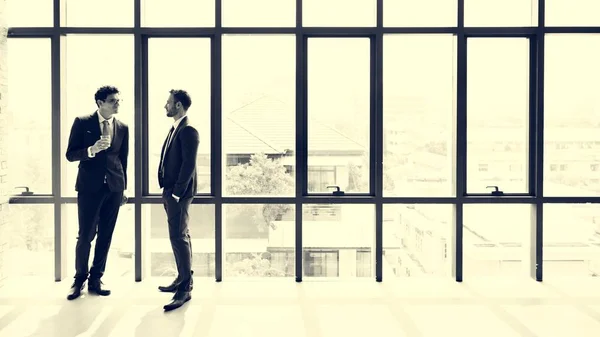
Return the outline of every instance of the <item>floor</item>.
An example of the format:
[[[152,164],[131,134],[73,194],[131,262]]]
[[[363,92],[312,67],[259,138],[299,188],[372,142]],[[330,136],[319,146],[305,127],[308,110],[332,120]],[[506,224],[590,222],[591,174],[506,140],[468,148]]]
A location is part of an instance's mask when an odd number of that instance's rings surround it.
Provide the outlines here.
[[[65,299],[71,280],[56,282],[27,279],[9,281],[0,290],[0,337],[39,336],[49,337],[152,336],[268,337],[272,336],[309,337],[334,336],[439,336],[544,336],[571,337],[600,336],[600,279],[552,280],[541,283],[531,280],[499,279],[482,279],[459,283],[450,280],[428,279],[411,279],[378,283],[371,281],[306,281],[300,284],[290,280],[231,280],[218,283],[211,280],[195,279],[193,299],[180,309],[165,314],[161,306],[169,301],[171,295],[157,292],[156,285],[169,283],[170,279],[150,279],[137,283],[126,280],[109,280],[106,285],[114,293],[108,297],[91,296],[86,293],[73,302]]]

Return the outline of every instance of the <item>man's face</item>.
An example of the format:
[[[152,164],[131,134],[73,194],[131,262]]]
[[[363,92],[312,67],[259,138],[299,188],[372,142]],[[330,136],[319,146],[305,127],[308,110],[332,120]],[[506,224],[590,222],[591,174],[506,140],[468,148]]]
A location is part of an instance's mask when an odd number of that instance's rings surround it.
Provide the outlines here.
[[[102,101],[98,101],[100,105],[99,108],[100,109],[104,112],[108,114],[114,114],[118,113],[120,102],[119,94],[112,94],[108,96],[106,100]]]
[[[176,115],[177,115],[178,111],[173,95],[171,94],[168,99],[166,103],[164,109],[165,107],[167,117],[172,117]]]

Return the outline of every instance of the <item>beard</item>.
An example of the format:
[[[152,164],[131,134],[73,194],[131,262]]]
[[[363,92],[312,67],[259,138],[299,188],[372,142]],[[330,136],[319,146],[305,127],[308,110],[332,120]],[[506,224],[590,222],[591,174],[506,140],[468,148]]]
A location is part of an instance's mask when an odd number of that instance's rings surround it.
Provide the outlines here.
[[[176,115],[177,113],[178,112],[174,109],[169,109],[171,110],[167,110],[167,117],[172,117]]]

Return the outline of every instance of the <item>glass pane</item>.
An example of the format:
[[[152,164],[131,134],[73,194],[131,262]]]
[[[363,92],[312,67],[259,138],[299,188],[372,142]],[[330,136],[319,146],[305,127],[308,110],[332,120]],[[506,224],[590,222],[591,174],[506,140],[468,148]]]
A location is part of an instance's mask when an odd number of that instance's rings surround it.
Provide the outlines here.
[[[374,255],[375,211],[373,205],[323,204],[308,204],[303,206],[303,275],[307,278],[369,278],[374,276]]]
[[[223,149],[225,156],[224,195],[294,195],[295,148],[295,36],[233,36],[225,35],[223,39]]]
[[[546,11],[545,22],[547,26],[600,26],[600,18],[597,13],[600,13],[600,2],[596,0],[545,0],[545,7]]]
[[[336,185],[346,192],[368,193],[370,189],[369,180],[370,94],[370,40],[365,38],[311,38],[308,43],[308,191],[319,193],[328,192],[327,186]]]
[[[600,196],[600,139],[597,134],[600,123],[600,102],[598,94],[600,90],[598,79],[600,75],[600,35],[584,34],[551,35],[546,36],[545,65],[545,95],[544,118],[545,122],[544,147],[544,192],[545,196]]]
[[[93,0],[61,0],[66,2],[66,25],[72,27],[132,27],[134,24],[134,1],[129,0],[125,1],[121,0],[105,0],[101,1]],[[99,49],[104,49],[99,45],[94,45]],[[110,47],[103,47],[108,49]]]
[[[303,26],[332,27],[356,27],[367,26],[371,27],[376,26],[376,0],[355,0],[351,1],[341,0],[303,0]]]
[[[162,204],[148,204],[142,206],[143,227],[150,236],[143,239],[148,243],[150,254],[150,277],[165,277],[164,285],[169,284],[177,275],[177,270],[173,252],[169,237],[169,232],[165,209]],[[194,273],[194,278],[203,277],[215,277],[215,236],[214,205],[192,204],[189,209],[189,219],[188,226],[191,238],[192,254],[192,269]]]
[[[384,26],[391,27],[450,27],[457,25],[457,0],[421,0],[417,1],[411,0],[383,0],[383,14]]]
[[[453,216],[453,205],[434,205],[422,204],[420,205],[384,205],[383,210],[383,277],[423,277],[427,276],[448,277],[452,276]]]
[[[454,98],[455,72],[452,62],[455,58],[454,37],[450,35],[384,35],[384,45],[383,110],[384,116],[384,196],[449,196],[455,194],[453,181],[454,161],[453,151],[454,127],[453,117],[455,108]]]
[[[225,277],[295,277],[295,206],[283,204],[237,204],[224,206],[225,230],[224,250],[226,258],[224,268]]]
[[[224,27],[294,27],[296,24],[296,0],[291,0],[222,0],[222,23]]]
[[[524,38],[498,38],[482,39],[478,38],[468,40],[467,109],[467,192],[472,193],[488,193],[493,189],[486,189],[486,186],[494,185],[506,193],[528,193],[528,167],[529,75],[529,41]]]
[[[469,204],[464,206],[463,239],[463,262],[465,279],[472,277],[509,277],[530,275],[529,267],[532,218],[531,213],[532,207],[528,205],[516,204]]]
[[[538,0],[464,0],[465,4],[465,26],[478,26],[482,27],[507,26],[533,26],[537,25],[537,6]]]
[[[14,189],[18,186],[27,186],[34,194],[52,194],[52,155],[51,114],[52,110],[51,89],[51,50],[50,39],[20,39],[12,38],[8,40],[7,69],[7,79],[8,109],[10,113],[6,121],[11,125],[10,131],[6,132],[7,144],[19,144],[19,146],[6,146],[8,157],[8,174],[10,178],[7,185],[7,194],[18,194],[26,190],[22,188]],[[31,74],[35,74],[35,81],[31,80]]]
[[[7,221],[2,230],[3,240],[6,244],[0,265],[3,274],[9,279],[22,279],[22,277],[38,277],[45,280],[52,279],[54,275],[54,214],[53,205],[49,204],[10,204]]]
[[[90,115],[96,112],[97,108],[94,96],[98,88],[105,85],[116,86],[120,92],[119,96],[121,100],[118,113],[113,116],[127,125],[129,130],[129,151],[127,173],[127,188],[125,192],[127,196],[132,197],[135,190],[135,162],[134,157],[135,142],[134,113],[134,45],[133,36],[125,35],[116,36],[104,35],[68,35],[66,39],[66,91],[66,102],[67,114],[62,120],[62,157],[65,162],[66,172],[65,177],[66,185],[63,189],[63,195],[70,196],[76,196],[75,185],[77,177],[79,162],[67,162],[65,156],[69,136],[75,117]],[[99,45],[110,46],[110,49],[103,48],[90,54],[90,47]]]
[[[215,0],[172,0],[168,1],[160,0],[142,0],[141,3],[141,21],[142,26],[151,27],[213,27],[215,24]]]
[[[6,15],[6,20],[8,27],[48,27],[53,26],[53,0],[6,0],[6,4],[5,13],[11,13]],[[35,7],[35,11],[31,9]]]
[[[543,253],[544,278],[587,277],[600,277],[600,206],[591,204],[545,204],[544,208]]]
[[[127,204],[120,207],[117,220],[110,245],[103,282],[112,283],[123,280],[130,283],[134,278],[134,262],[135,264],[134,250],[135,244],[134,233],[135,213],[133,204]],[[67,273],[65,279],[71,281],[75,274],[75,256],[79,229],[78,214],[78,208],[77,204],[65,204],[63,208],[62,216],[66,223],[67,238],[66,244],[67,264]],[[95,236],[90,251],[89,268],[92,267],[97,236]]]
[[[170,129],[173,125],[174,119],[166,116],[165,105],[170,95],[170,89],[182,89],[187,91],[191,98],[192,104],[188,110],[187,115],[188,122],[195,127],[199,134],[200,141],[197,153],[197,193],[210,193],[210,156],[211,136],[210,122],[211,96],[210,77],[211,47],[209,38],[154,38],[148,40],[148,72],[149,156],[149,193],[162,193],[158,183],[158,170],[162,148]]]

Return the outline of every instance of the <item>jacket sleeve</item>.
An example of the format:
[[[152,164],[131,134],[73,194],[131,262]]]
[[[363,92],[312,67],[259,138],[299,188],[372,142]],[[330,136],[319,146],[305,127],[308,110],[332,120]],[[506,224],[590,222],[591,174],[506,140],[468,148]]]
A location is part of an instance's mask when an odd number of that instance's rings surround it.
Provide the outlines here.
[[[128,162],[129,142],[129,131],[128,126],[125,126],[124,138],[123,139],[122,144],[120,149],[119,158],[121,162],[123,170],[125,183],[125,189],[127,189],[127,166]]]
[[[190,126],[186,126],[178,135],[181,143],[181,151],[182,161],[179,172],[178,177],[173,189],[173,194],[179,197],[182,197],[190,182],[195,171],[197,154],[199,143],[199,135],[196,129]]]
[[[79,117],[76,117],[71,128],[66,154],[66,158],[69,162],[80,161],[85,161],[91,159],[88,152],[88,148],[84,147],[83,138],[84,128],[81,121]]]

